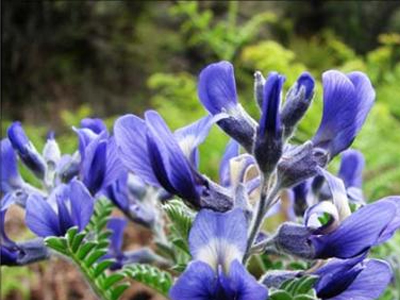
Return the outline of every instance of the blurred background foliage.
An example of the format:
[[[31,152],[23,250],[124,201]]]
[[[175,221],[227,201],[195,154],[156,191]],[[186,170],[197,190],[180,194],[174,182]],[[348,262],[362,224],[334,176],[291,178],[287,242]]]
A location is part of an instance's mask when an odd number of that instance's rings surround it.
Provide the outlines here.
[[[341,1],[253,1],[238,2],[206,1],[36,1],[32,2],[8,1],[3,3],[2,70],[3,80],[2,135],[12,120],[21,120],[35,145],[41,150],[48,130],[54,130],[64,152],[72,152],[78,144],[70,126],[78,126],[81,118],[88,116],[103,117],[110,127],[117,116],[126,113],[142,114],[149,107],[157,109],[174,130],[206,114],[197,97],[197,75],[206,64],[225,59],[234,63],[240,101],[256,119],[260,115],[253,99],[253,72],[259,70],[266,74],[273,70],[286,74],[285,90],[289,88],[303,70],[308,70],[318,79],[316,96],[312,107],[298,129],[296,140],[300,142],[312,137],[321,119],[322,101],[321,73],[328,69],[338,69],[346,72],[361,70],[369,74],[377,93],[377,101],[361,133],[353,145],[364,152],[367,161],[364,189],[368,198],[374,200],[386,195],[400,193],[400,1]],[[220,159],[228,138],[215,127],[210,136],[201,148],[201,170],[216,179]],[[331,169],[338,168],[336,160]],[[12,286],[1,291],[8,293]],[[15,277],[19,278],[21,272],[15,272]]]

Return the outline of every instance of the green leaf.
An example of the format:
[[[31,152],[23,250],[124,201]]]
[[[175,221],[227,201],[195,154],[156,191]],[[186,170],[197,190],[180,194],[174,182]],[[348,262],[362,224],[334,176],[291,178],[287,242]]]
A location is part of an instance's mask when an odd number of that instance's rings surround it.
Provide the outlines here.
[[[85,259],[86,257],[89,253],[92,250],[97,246],[97,242],[89,241],[82,245],[81,246],[78,251],[77,256],[78,259],[81,260]]]
[[[69,245],[73,253],[76,253],[79,248],[81,245],[83,240],[86,236],[86,234],[82,232],[77,234],[76,234],[72,241]]]
[[[174,228],[181,238],[187,240],[194,218],[194,214],[182,201],[173,199],[167,202],[163,207],[169,219],[172,223]]]
[[[67,250],[67,242],[65,238],[63,237],[48,237],[44,239],[45,245],[50,248],[65,255],[67,255],[68,251]]]
[[[68,230],[66,234],[66,237],[69,245],[71,245],[73,241],[73,240],[78,232],[78,227],[75,226],[69,229]]]
[[[287,292],[283,290],[279,290],[272,292],[269,296],[269,300],[292,300],[292,296]]]
[[[93,251],[92,251],[89,255],[84,261],[85,266],[89,268],[100,258],[106,254],[107,254],[108,251],[105,249],[97,249]]]
[[[313,290],[314,285],[318,279],[318,276],[304,276],[298,280],[296,287],[293,292],[293,294],[297,295],[300,294],[307,294],[312,288]]]
[[[294,300],[313,300],[317,299],[312,296],[308,295],[298,295],[299,296],[295,296],[295,298],[292,299]]]
[[[165,296],[167,296],[168,292],[172,285],[173,281],[171,275],[167,272],[159,269],[153,266],[144,264],[140,265],[138,264],[128,266],[124,269],[126,274],[132,279],[145,285]]]
[[[108,290],[110,288],[115,284],[118,282],[119,282],[125,278],[124,274],[120,273],[114,273],[106,278],[102,284],[102,286],[104,290]]]
[[[93,277],[95,278],[102,274],[107,269],[112,265],[113,265],[115,261],[112,259],[108,259],[100,262],[95,266],[93,273]]]
[[[124,284],[116,285],[118,286],[112,288],[111,292],[112,296],[112,300],[116,300],[119,299],[122,294],[126,289],[130,287],[130,284],[126,283],[122,283]]]

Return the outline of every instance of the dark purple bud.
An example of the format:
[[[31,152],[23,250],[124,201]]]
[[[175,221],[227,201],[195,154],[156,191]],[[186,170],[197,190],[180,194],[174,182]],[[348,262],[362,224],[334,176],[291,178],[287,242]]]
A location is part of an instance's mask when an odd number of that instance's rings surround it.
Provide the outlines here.
[[[310,105],[314,94],[314,90],[315,82],[312,76],[307,72],[303,72],[300,76],[297,81],[292,87],[289,91],[286,97],[286,101],[280,115],[281,117],[282,124],[284,128],[284,137],[287,138],[291,136],[298,122],[302,119]]]
[[[318,169],[320,165],[325,165],[328,159],[327,155],[323,156],[320,152],[316,152],[313,147],[312,142],[308,141],[302,145],[293,147],[284,153],[277,166],[277,173],[279,185],[283,188],[288,188],[296,185],[318,174]]]
[[[309,239],[312,234],[308,228],[304,226],[298,224],[286,222],[281,225],[278,229],[273,239],[274,246],[278,252],[282,252],[298,257],[306,259],[313,259],[315,256],[315,250]]]
[[[43,159],[31,142],[30,142],[23,129],[20,122],[14,122],[8,129],[7,133],[10,141],[13,147],[17,152],[22,161],[38,178],[43,179],[45,174],[46,167]]]
[[[201,209],[208,208],[214,210],[214,211],[225,212],[231,209],[234,205],[233,200],[230,194],[229,190],[217,184],[210,180],[206,180],[205,186],[201,195],[200,204]]]
[[[275,169],[276,165],[282,154],[282,133],[279,112],[281,97],[282,86],[284,81],[284,77],[274,72],[269,74],[264,86],[264,97],[262,109],[262,115],[260,120],[254,147],[254,155],[261,171],[266,174],[270,174]]]

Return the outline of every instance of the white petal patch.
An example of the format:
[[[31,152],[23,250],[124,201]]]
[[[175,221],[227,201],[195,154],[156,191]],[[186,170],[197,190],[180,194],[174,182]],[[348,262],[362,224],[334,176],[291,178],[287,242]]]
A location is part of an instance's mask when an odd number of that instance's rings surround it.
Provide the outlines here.
[[[196,136],[192,135],[188,135],[178,142],[181,149],[185,156],[185,157],[189,159],[193,150],[196,140]]]
[[[212,267],[216,272],[219,265],[221,265],[225,274],[229,274],[229,268],[232,262],[236,259],[241,261],[243,255],[236,246],[231,244],[227,240],[214,238],[208,244],[204,246],[197,252],[197,256],[193,259],[202,261],[206,263]]]

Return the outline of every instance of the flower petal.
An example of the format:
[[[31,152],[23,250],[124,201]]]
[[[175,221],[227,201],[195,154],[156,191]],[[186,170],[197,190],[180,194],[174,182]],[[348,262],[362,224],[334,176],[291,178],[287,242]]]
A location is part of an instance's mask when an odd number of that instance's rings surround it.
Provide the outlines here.
[[[200,144],[204,142],[205,139],[208,135],[211,128],[214,123],[218,121],[222,118],[224,118],[224,114],[219,114],[215,116],[208,116],[204,117],[193,123],[189,125],[179,129],[174,132],[174,136],[178,142],[181,149],[185,155],[187,159],[189,159],[193,167],[197,167],[197,163],[195,153],[195,151]]]
[[[71,202],[71,210],[73,219],[75,225],[77,225],[80,231],[84,229],[89,222],[93,214],[94,206],[94,200],[86,188],[83,183],[77,180],[73,180],[69,185],[69,198]]]
[[[221,185],[226,187],[230,185],[230,181],[231,177],[230,172],[230,160],[233,158],[238,156],[240,152],[240,147],[238,143],[235,140],[231,139],[227,145],[225,149],[225,152],[222,158],[219,171],[219,176]]]
[[[340,167],[338,175],[344,182],[346,187],[355,187],[362,188],[362,173],[365,166],[365,160],[363,154],[359,151],[351,149],[343,152],[342,155]]]
[[[222,265],[226,271],[228,270],[232,261],[236,259],[241,261],[246,249],[247,239],[247,222],[244,214],[241,209],[237,208],[225,213],[220,213],[205,209],[201,210],[197,215],[189,235],[189,245],[191,254],[195,260],[200,260],[207,263],[216,270],[218,265]]]
[[[15,189],[21,188],[23,183],[18,170],[17,160],[16,155],[9,139],[6,138],[1,140],[1,183],[1,193],[5,194],[6,193],[10,192]]]
[[[266,287],[258,282],[245,268],[238,260],[234,260],[231,264],[229,275],[230,288],[234,291],[235,295],[234,299],[241,300],[251,300],[255,299],[266,300],[268,295],[268,291]]]
[[[310,239],[315,248],[317,258],[328,258],[332,257],[343,258],[350,258],[358,255],[376,244],[384,231],[393,219],[395,217],[396,209],[395,205],[387,201],[379,201],[372,204],[367,205],[361,208],[345,219],[341,225],[333,232],[325,235],[310,237]]]
[[[324,148],[330,151],[331,157],[333,157],[350,146],[363,124],[375,98],[375,93],[367,76],[360,72],[354,72],[347,75],[334,70],[323,73],[324,100],[323,116],[318,130],[313,139],[314,144],[318,147]]]
[[[153,172],[147,147],[147,127],[144,121],[138,117],[133,115],[125,115],[117,120],[114,126],[114,135],[120,157],[124,165],[131,171],[142,178],[146,182],[155,186],[160,186],[160,185]]]
[[[82,128],[87,128],[93,131],[94,133],[99,134],[102,132],[107,130],[107,128],[103,120],[99,118],[85,118],[81,120],[80,124]]]
[[[341,294],[331,298],[325,300],[347,300],[351,299],[364,300],[373,300],[378,298],[382,294],[389,284],[392,278],[392,270],[387,262],[380,260],[372,259],[367,261],[363,270],[355,279],[349,287]]]
[[[184,273],[180,276],[174,286],[170,289],[169,296],[172,300],[208,300],[213,299],[216,288],[216,281],[215,274],[213,270],[210,266],[203,262],[199,261],[192,261],[188,266]]]
[[[198,95],[203,105],[211,114],[215,115],[225,111],[229,111],[237,105],[237,97],[235,80],[234,75],[234,69],[231,63],[224,61],[211,64],[201,71],[199,76],[198,91]]]
[[[43,198],[37,195],[33,194],[29,196],[27,201],[26,210],[25,222],[29,229],[37,235],[41,237],[54,236],[58,236],[62,235],[59,225],[57,216],[55,212],[47,201]]]
[[[115,256],[119,255],[122,251],[123,237],[124,230],[127,224],[127,220],[123,218],[112,218],[108,221],[107,225],[107,229],[111,230],[112,234],[110,238],[110,249],[112,253],[110,253],[114,256]]]
[[[197,200],[199,196],[196,187],[193,170],[170,130],[167,126],[164,121],[158,113],[154,111],[147,111],[145,114],[146,123],[149,130],[149,134],[156,142],[154,145],[154,149],[158,147],[164,147],[165,152],[163,151],[160,153],[164,163],[164,167],[170,182],[174,188],[182,198],[193,200]]]

